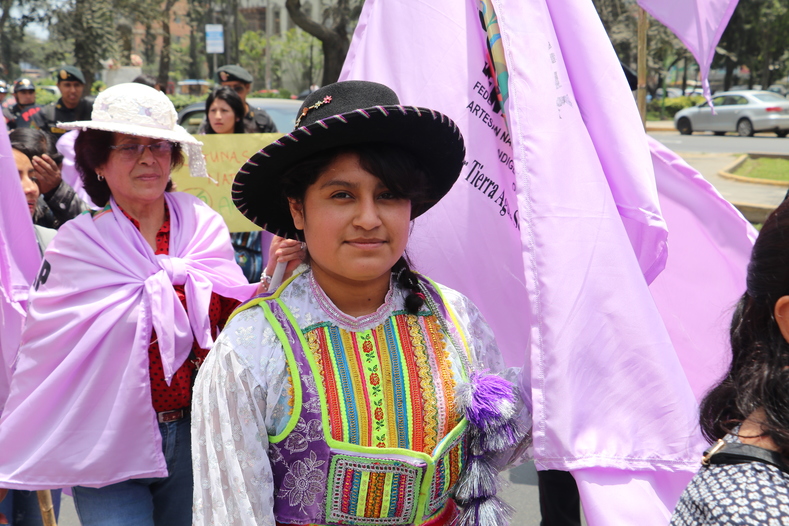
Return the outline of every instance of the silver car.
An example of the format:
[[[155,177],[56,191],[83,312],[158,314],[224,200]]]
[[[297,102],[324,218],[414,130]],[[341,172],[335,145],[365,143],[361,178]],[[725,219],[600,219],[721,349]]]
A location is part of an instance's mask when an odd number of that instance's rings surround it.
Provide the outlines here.
[[[727,132],[736,132],[741,136],[752,136],[756,132],[774,131],[779,137],[786,137],[789,132],[789,100],[778,94],[768,91],[742,90],[717,93],[712,99],[717,114],[713,115],[709,104],[705,102],[692,108],[687,108],[677,112],[674,118],[675,127],[682,135],[689,135],[696,131],[711,131],[718,135],[723,135]]]

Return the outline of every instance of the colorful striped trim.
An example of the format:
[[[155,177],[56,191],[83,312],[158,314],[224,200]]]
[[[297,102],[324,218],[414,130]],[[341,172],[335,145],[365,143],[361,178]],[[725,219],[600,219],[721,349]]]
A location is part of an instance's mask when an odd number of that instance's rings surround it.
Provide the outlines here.
[[[257,167],[259,166],[259,164],[250,159],[250,160],[247,161],[247,164]]]
[[[371,458],[365,458],[339,454],[333,457],[329,469],[329,490],[326,503],[326,521],[330,524],[343,524],[363,526],[402,526],[415,523],[417,500],[425,473],[425,467],[398,460]]]
[[[324,121],[323,119],[316,122],[316,123],[325,129],[328,129],[328,126]]]
[[[294,142],[298,142],[298,139],[291,133],[289,133],[284,136],[289,138]]]
[[[384,114],[384,116],[388,116],[389,114],[388,110],[385,107],[381,106],[376,106],[376,107],[380,112]]]
[[[301,131],[305,133],[306,135],[311,136],[312,134],[308,127],[304,126],[298,129]]]
[[[335,119],[340,121],[344,123],[348,123],[348,122],[345,116],[341,114],[339,114],[334,116]]]
[[[355,112],[367,118],[370,118],[370,114],[366,111],[363,109],[356,109]]]

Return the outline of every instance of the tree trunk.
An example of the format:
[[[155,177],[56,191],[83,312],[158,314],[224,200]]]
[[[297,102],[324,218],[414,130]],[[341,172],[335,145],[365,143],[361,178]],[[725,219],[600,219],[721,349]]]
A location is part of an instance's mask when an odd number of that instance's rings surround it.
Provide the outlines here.
[[[736,65],[737,65],[735,61],[728,57],[727,56],[725,66],[726,70],[724,80],[724,91],[728,91],[733,83],[733,76]]]
[[[169,79],[170,59],[171,38],[170,25],[171,11],[176,0],[166,0],[164,11],[161,22],[162,24],[162,47],[160,56],[159,69],[157,80],[161,87],[167,88]]]
[[[682,87],[682,92],[683,96],[686,95],[687,81],[687,75],[688,61],[687,56],[684,60],[683,65]]]
[[[0,3],[3,11],[0,17],[0,66],[4,70],[1,72],[4,77],[10,75],[11,71],[11,41],[9,33],[6,29],[7,22],[10,16],[10,12],[12,0],[2,0]]]
[[[324,64],[322,85],[326,85],[337,81],[350,45],[350,40],[345,29],[348,21],[345,15],[348,4],[347,0],[339,0],[336,10],[338,14],[334,27],[330,29],[314,21],[301,10],[301,0],[286,0],[286,8],[294,23],[308,33],[321,41],[324,57]]]
[[[189,51],[190,59],[190,64],[188,70],[189,77],[193,79],[197,79],[201,78],[201,68],[199,63],[197,50],[198,44],[197,34],[195,30],[195,27],[190,25],[190,31],[189,35],[190,47]]]

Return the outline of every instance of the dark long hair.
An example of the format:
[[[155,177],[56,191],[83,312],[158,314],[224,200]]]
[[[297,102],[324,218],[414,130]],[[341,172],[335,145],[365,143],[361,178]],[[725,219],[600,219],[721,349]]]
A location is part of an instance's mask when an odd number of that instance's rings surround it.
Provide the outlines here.
[[[50,136],[46,133],[38,129],[28,128],[17,128],[9,133],[9,138],[13,148],[19,151],[31,159],[35,156],[50,155],[58,164],[62,157],[58,154],[59,160],[53,156],[57,153],[54,149]]]
[[[362,168],[382,181],[389,191],[397,197],[411,201],[411,219],[428,204],[426,190],[429,180],[427,175],[416,158],[407,150],[387,144],[372,143],[332,149],[311,156],[291,167],[283,176],[283,197],[302,202],[308,187],[312,185],[337,157],[346,153],[357,154]],[[408,311],[415,314],[424,303],[424,301],[417,277],[412,270],[406,254],[403,254],[392,268],[400,285],[411,292],[406,299],[406,307]]]
[[[107,162],[112,151],[110,147],[114,145],[115,133],[88,128],[81,131],[75,141],[75,165],[80,173],[84,188],[94,203],[99,206],[105,206],[109,201],[111,192],[106,180],[99,180],[96,170]],[[185,160],[180,143],[174,143],[169,166],[171,171],[181,166]],[[171,191],[173,182],[169,180],[165,191]]]
[[[233,133],[245,133],[244,123],[245,109],[244,103],[236,92],[228,86],[222,86],[210,93],[207,99],[205,108],[207,125],[205,134],[214,134],[216,133],[211,126],[208,114],[211,106],[216,99],[226,102],[234,112],[236,121],[235,121]]]
[[[730,331],[732,358],[730,367],[724,379],[706,395],[701,407],[700,424],[705,437],[712,441],[722,437],[758,409],[763,409],[765,414],[763,425],[765,436],[771,438],[782,454],[789,457],[789,344],[784,338],[774,318],[774,307],[778,299],[789,294],[789,201],[784,201],[766,220],[753,248],[747,274],[747,286],[734,311]]]

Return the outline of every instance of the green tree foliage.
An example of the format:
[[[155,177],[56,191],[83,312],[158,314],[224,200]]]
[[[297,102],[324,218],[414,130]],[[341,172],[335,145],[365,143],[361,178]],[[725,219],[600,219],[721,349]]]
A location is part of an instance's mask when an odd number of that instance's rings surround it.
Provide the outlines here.
[[[21,60],[33,61],[21,52],[21,46],[27,38],[26,29],[29,24],[37,22],[46,22],[51,17],[51,9],[50,0],[0,0],[0,77],[6,77],[10,79],[18,76],[20,72],[18,65]]]
[[[321,84],[326,85],[337,81],[350,45],[350,38],[361,11],[363,0],[336,0],[324,9],[322,22],[317,22],[302,10],[301,0],[286,0],[286,8],[291,18],[295,24],[308,33],[321,41],[323,54],[323,76]]]
[[[719,55],[713,66],[724,66],[726,70],[726,88],[737,81],[733,76],[738,66],[746,66],[751,72],[747,85],[761,84],[765,89],[776,80],[786,74],[789,57],[786,50],[789,46],[789,7],[785,0],[749,0],[739,3],[719,43]]]
[[[278,79],[277,85],[295,86],[297,91],[301,91],[318,82],[322,74],[323,55],[320,41],[298,28],[292,28],[283,35],[275,35],[271,37],[272,78]],[[266,42],[265,33],[253,31],[247,31],[242,36],[240,43],[240,64],[252,74],[260,86],[265,76],[265,62]]]
[[[71,14],[71,21],[70,25],[73,31],[75,64],[83,73],[87,86],[92,86],[96,73],[102,70],[101,60],[115,59],[117,55],[117,45],[112,3],[111,0],[75,0],[74,8]]]

